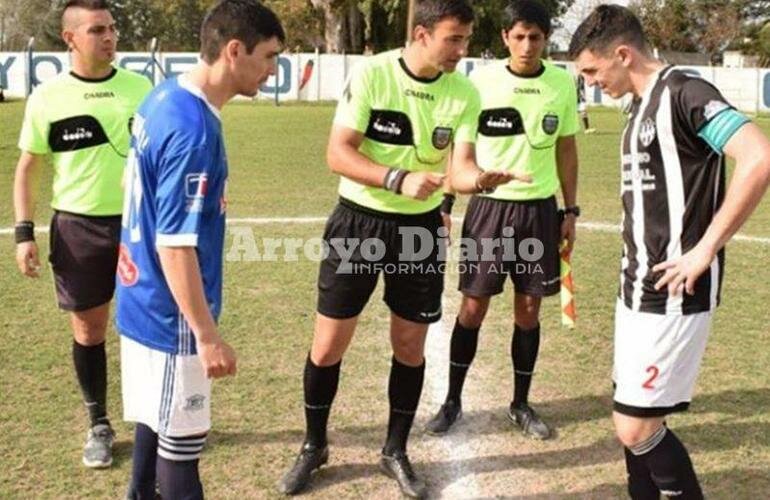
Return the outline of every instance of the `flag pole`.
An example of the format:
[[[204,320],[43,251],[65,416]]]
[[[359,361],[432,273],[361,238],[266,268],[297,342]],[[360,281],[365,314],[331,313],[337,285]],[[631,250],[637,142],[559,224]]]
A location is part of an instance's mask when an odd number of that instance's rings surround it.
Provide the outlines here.
[[[410,43],[412,39],[413,29],[414,8],[415,0],[409,0],[408,5],[407,23],[406,30],[406,46]]]

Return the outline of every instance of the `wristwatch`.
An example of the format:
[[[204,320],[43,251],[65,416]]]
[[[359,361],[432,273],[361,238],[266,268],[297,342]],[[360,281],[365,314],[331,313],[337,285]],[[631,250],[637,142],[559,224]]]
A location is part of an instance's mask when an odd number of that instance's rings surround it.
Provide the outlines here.
[[[576,205],[577,206],[568,207],[564,208],[562,212],[566,215],[568,214],[572,214],[576,217],[579,217],[581,213],[580,207]]]

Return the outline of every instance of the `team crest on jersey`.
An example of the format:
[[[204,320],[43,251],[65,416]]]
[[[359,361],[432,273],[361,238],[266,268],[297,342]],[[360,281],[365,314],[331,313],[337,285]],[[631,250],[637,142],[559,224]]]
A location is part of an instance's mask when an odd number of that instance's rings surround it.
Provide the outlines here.
[[[543,117],[542,123],[542,129],[546,134],[551,135],[555,133],[558,129],[559,123],[559,119],[557,115],[552,114],[548,114]]]
[[[446,127],[436,127],[433,132],[432,137],[432,143],[435,148],[441,150],[445,149],[450,143],[452,138],[452,128]]]
[[[186,404],[183,408],[183,410],[188,411],[199,411],[204,409],[205,396],[200,394],[196,394],[186,399]]]
[[[126,287],[131,287],[137,283],[139,276],[139,271],[131,256],[130,251],[125,244],[120,244],[119,251],[119,256],[117,268],[117,275],[122,285]]]
[[[654,121],[649,117],[643,121],[640,127],[639,134],[639,139],[641,143],[644,147],[648,147],[654,140],[656,136],[656,130]]]
[[[727,103],[722,101],[712,100],[704,107],[704,117],[706,121],[709,121],[721,112],[730,107]]]

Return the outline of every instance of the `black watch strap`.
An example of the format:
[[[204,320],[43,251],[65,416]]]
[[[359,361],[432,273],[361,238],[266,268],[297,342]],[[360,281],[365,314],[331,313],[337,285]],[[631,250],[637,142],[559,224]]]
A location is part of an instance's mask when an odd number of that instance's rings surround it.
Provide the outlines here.
[[[580,207],[576,205],[577,206],[565,207],[563,211],[565,215],[568,214],[572,214],[576,217],[579,217],[581,213]]]

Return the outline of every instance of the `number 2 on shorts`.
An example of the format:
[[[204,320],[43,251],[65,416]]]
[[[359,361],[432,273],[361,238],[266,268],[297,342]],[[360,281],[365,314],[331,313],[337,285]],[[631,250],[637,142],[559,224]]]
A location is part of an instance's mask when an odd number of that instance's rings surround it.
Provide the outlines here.
[[[652,390],[656,388],[652,384],[659,374],[659,369],[654,365],[650,365],[645,371],[650,374],[651,374],[649,378],[643,383],[642,387],[645,389]]]

